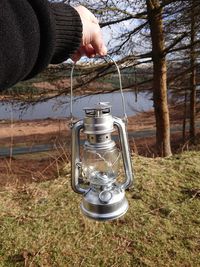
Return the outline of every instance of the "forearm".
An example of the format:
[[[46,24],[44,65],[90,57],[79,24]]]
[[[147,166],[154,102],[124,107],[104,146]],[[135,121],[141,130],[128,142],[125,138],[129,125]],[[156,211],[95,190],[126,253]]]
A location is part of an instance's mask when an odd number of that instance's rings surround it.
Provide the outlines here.
[[[80,45],[82,36],[82,26],[80,18],[77,12],[71,7],[64,4],[50,4],[45,0],[1,0],[0,3],[0,91],[11,86],[21,80],[33,77],[35,75],[45,68],[50,63],[59,63],[65,60],[76,51]]]

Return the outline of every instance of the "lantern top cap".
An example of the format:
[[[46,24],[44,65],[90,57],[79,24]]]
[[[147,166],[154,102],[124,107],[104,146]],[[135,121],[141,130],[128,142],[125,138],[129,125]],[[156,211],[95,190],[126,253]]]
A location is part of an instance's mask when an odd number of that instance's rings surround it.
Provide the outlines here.
[[[111,107],[112,107],[110,103],[108,102],[100,102],[93,107],[86,107],[84,108],[86,115],[88,115],[93,116],[99,114],[97,115],[109,114],[111,111]]]

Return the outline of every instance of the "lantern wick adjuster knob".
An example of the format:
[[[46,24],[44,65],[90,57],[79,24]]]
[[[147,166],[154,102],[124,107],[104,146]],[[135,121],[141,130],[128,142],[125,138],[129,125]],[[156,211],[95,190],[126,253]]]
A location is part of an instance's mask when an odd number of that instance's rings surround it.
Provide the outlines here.
[[[99,198],[101,202],[106,204],[109,203],[109,202],[112,198],[113,195],[110,191],[106,190],[104,191],[103,191],[99,194]]]

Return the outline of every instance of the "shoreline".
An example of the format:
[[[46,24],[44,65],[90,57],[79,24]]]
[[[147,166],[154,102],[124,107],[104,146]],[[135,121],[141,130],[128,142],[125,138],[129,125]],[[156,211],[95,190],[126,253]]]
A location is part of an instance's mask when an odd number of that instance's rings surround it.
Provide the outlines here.
[[[50,143],[50,144],[68,139],[69,142],[70,134],[69,118],[61,119],[48,118],[46,119],[41,119],[21,121],[17,120],[12,122],[5,120],[0,121],[0,147],[15,146],[23,144],[31,145],[38,144]],[[135,133],[133,132],[152,131],[156,131],[156,124],[155,120],[154,111],[150,109],[150,111],[141,112],[136,115],[128,117],[128,132]],[[170,117],[171,127],[177,127],[180,129],[182,126],[183,116],[183,112],[181,107],[177,108],[177,105],[170,107]],[[198,126],[200,122],[200,114],[197,119]]]
[[[24,184],[32,182],[39,182],[44,180],[55,179],[55,172],[60,165],[61,171],[66,162],[70,162],[70,155],[71,133],[68,125],[69,119],[49,119],[51,118],[43,120],[15,121],[11,124],[10,122],[2,121],[0,124],[0,148],[3,155],[5,151],[8,151],[7,155],[0,158],[0,185],[15,184]],[[157,157],[155,143],[156,143],[155,124],[155,119],[153,110],[147,112],[143,112],[129,118],[128,129],[130,134],[134,133],[137,137],[130,136],[129,141],[131,153],[137,155],[141,155],[145,157]],[[188,142],[183,143],[182,140],[181,124],[182,120],[182,109],[175,107],[171,107],[170,111],[171,117],[171,128],[181,128],[171,133],[171,144],[174,153],[188,150]],[[56,149],[43,152],[37,151],[33,153],[34,147],[40,147],[47,145],[51,146]],[[28,152],[15,155],[12,153],[16,150],[22,150],[26,148]],[[200,137],[200,115],[198,118],[198,140]]]
[[[69,122],[70,122],[69,118],[63,119],[56,119],[48,118],[46,119],[42,119],[19,121],[19,120],[11,122],[7,120],[2,120],[0,123],[0,145],[3,146],[12,142],[15,146],[18,143],[30,142],[34,142],[38,143],[42,142],[46,139],[48,141],[57,137],[70,137],[70,129]],[[146,112],[142,112],[128,118],[128,131],[137,131],[155,129],[155,121],[153,111]]]

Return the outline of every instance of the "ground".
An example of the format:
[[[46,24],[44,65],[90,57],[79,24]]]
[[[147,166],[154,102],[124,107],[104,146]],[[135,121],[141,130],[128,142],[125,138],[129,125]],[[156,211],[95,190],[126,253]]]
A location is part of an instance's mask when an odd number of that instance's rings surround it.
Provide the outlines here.
[[[82,215],[80,211],[81,196],[73,192],[70,185],[70,165],[66,163],[61,172],[57,172],[56,179],[48,181],[34,182],[21,185],[7,185],[0,190],[0,267],[109,267],[200,267],[200,221],[199,217],[200,203],[200,192],[199,188],[200,178],[200,152],[186,152],[169,158],[148,158],[135,155],[132,159],[134,164],[135,176],[135,187],[125,193],[129,203],[129,209],[125,216],[116,220],[102,223],[89,220]]]

